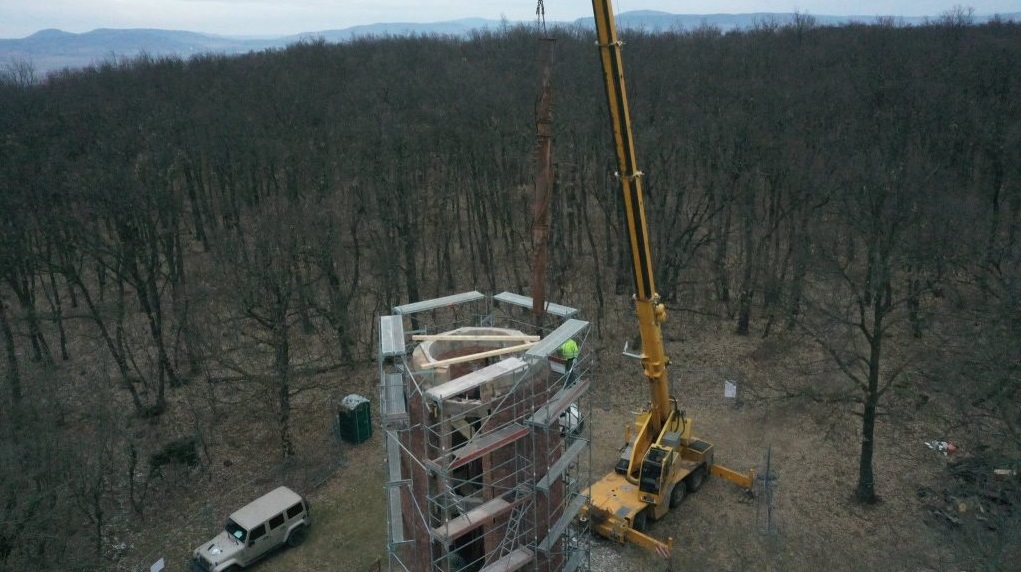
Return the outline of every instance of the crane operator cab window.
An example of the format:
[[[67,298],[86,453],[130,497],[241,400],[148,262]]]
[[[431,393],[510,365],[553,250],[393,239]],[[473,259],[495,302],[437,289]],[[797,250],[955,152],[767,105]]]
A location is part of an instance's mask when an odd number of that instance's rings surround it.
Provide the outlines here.
[[[659,495],[661,487],[661,480],[663,475],[668,472],[669,466],[669,454],[667,450],[656,447],[651,447],[648,452],[642,465],[640,484],[640,489],[642,492]]]

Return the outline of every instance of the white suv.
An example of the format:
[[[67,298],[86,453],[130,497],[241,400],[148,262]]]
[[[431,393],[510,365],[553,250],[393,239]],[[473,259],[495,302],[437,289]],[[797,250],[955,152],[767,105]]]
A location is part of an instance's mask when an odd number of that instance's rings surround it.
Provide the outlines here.
[[[308,500],[282,485],[230,515],[222,531],[215,537],[194,550],[192,560],[192,572],[232,572],[248,566],[283,544],[293,547],[301,544],[305,539],[310,521]]]

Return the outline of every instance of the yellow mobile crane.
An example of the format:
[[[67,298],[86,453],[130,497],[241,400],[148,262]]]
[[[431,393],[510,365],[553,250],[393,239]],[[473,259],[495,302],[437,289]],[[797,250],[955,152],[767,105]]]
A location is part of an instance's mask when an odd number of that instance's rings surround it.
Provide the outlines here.
[[[666,310],[655,289],[640,171],[637,166],[622,65],[621,50],[610,0],[593,0],[593,8],[618,165],[618,173],[624,197],[635,284],[635,301],[641,339],[641,350],[638,354],[651,391],[651,402],[648,409],[638,414],[627,432],[626,445],[613,471],[592,485],[586,492],[589,500],[581,512],[597,533],[620,542],[634,542],[668,557],[673,539],[663,542],[643,533],[649,521],[659,519],[683,500],[686,493],[696,491],[710,473],[751,489],[754,473],[741,473],[713,463],[714,445],[692,436],[692,420],[679,411],[677,398],[670,396],[667,369],[669,362],[665,352],[660,325],[666,320]]]

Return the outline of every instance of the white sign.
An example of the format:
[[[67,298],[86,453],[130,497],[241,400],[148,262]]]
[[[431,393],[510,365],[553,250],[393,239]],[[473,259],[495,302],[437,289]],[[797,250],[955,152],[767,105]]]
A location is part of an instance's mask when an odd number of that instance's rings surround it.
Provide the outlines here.
[[[160,572],[164,570],[165,566],[165,560],[162,556],[158,561],[151,565],[150,572]]]
[[[737,394],[737,383],[733,381],[729,380],[725,380],[724,394],[725,398],[736,398]]]

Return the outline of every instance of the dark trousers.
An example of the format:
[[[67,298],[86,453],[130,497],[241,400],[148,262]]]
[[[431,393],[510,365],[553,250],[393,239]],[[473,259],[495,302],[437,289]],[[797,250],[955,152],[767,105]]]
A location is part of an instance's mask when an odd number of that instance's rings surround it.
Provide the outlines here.
[[[565,375],[567,376],[567,380],[566,385],[569,386],[573,384],[576,380],[576,376],[574,370],[574,364],[576,360],[575,358],[565,359]]]

